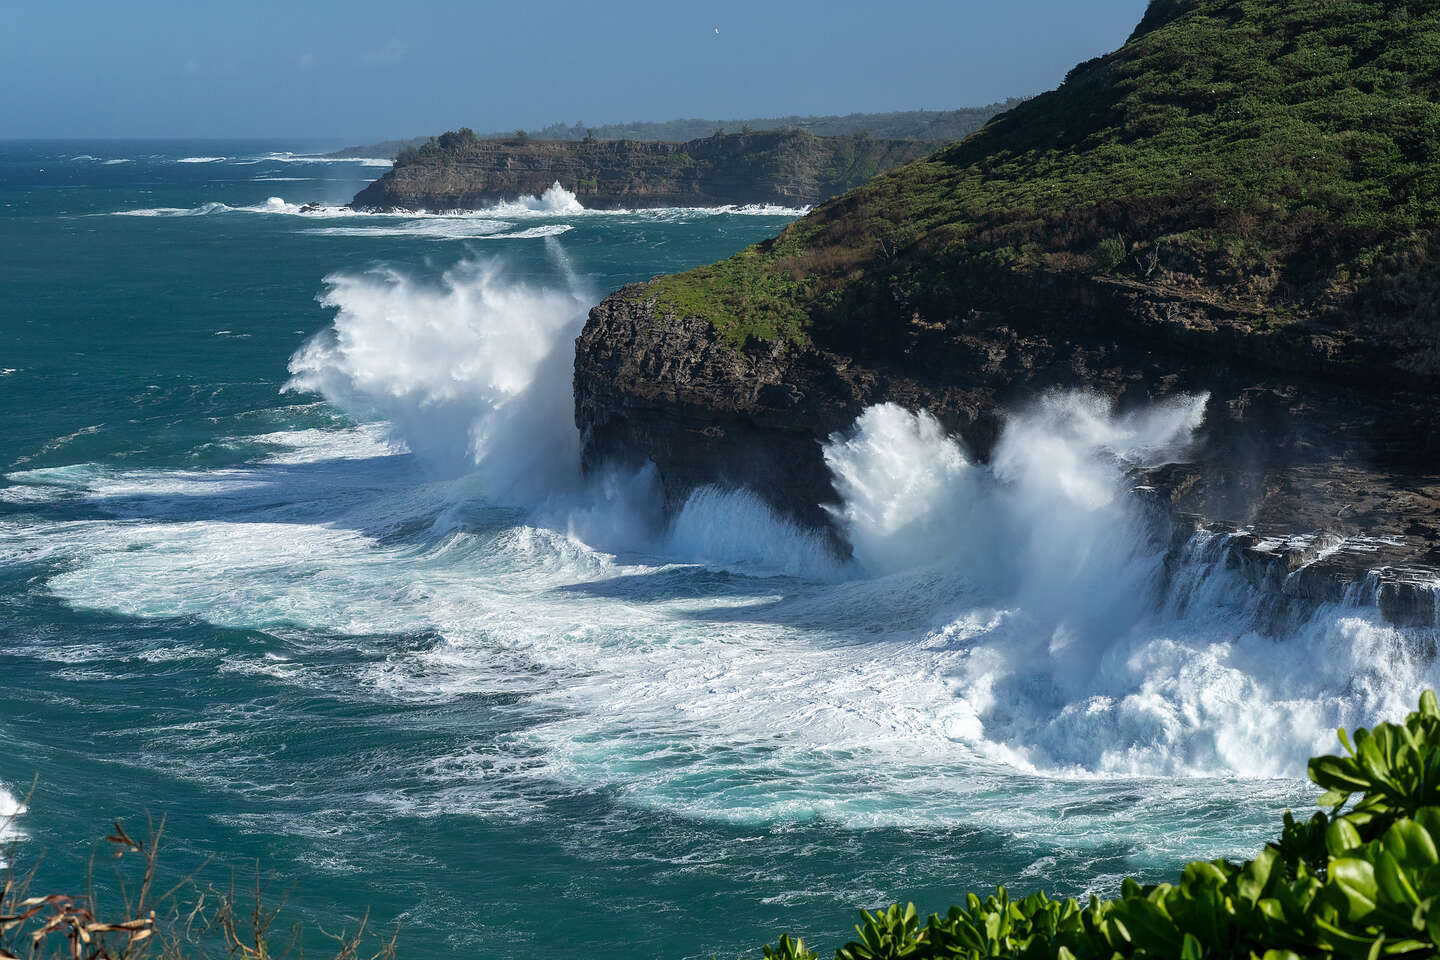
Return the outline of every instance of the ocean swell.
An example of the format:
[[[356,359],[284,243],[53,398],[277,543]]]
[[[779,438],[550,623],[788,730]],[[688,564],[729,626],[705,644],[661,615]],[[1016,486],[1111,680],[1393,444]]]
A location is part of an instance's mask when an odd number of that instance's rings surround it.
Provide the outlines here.
[[[1313,606],[1276,631],[1260,628],[1262,598],[1198,536],[1184,556],[1171,556],[1169,520],[1132,493],[1132,470],[1183,456],[1205,406],[1197,396],[1124,413],[1088,392],[1056,392],[1009,415],[988,464],[978,462],[927,413],[872,406],[822,450],[841,498],[828,508],[851,553],[837,557],[826,536],[785,521],[748,490],[701,488],[667,517],[654,468],[579,471],[571,392],[572,342],[593,299],[557,240],[546,240],[554,284],[517,280],[497,258],[462,262],[435,281],[394,268],[331,274],[319,299],[335,317],[291,357],[288,391],[315,392],[359,422],[236,435],[234,444],[268,450],[241,468],[133,471],[90,464],[11,473],[4,495],[21,506],[72,499],[93,505],[90,520],[0,526],[0,553],[16,562],[57,562],[46,588],[65,603],[138,617],[187,617],[284,636],[396,638],[360,681],[366,696],[429,703],[503,693],[518,719],[466,809],[498,812],[549,783],[612,791],[630,803],[704,818],[756,822],[825,818],[847,826],[976,824],[1012,832],[1042,830],[1075,844],[1076,797],[1136,791],[1190,808],[1213,787],[1188,779],[1249,777],[1239,790],[1272,806],[1304,799],[1303,759],[1332,745],[1333,727],[1402,714],[1417,689],[1439,680],[1425,632],[1390,626],[1367,604]],[[320,666],[227,652],[222,666],[284,684],[325,685]],[[1086,819],[1096,830],[1140,830],[1144,820]],[[1133,785],[1160,776],[1162,789]]]

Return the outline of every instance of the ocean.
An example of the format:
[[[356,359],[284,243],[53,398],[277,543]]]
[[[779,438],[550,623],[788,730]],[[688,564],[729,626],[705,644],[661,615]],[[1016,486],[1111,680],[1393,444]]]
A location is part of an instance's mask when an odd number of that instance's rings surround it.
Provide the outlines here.
[[[1435,676],[1430,636],[1389,626],[1368,605],[1326,606],[1277,626],[1242,579],[1210,560],[1203,534],[1179,564],[1165,564],[1163,525],[1126,480],[1131,466],[1182,457],[1203,413],[1203,396],[1121,416],[1086,393],[1055,394],[1011,416],[992,460],[980,465],[930,417],[882,404],[824,447],[840,499],[829,507],[852,552],[844,557],[743,490],[704,489],[667,517],[650,471],[613,468],[581,477],[571,398],[572,345],[590,306],[621,285],[723,258],[778,231],[802,211],[766,207],[588,212],[561,188],[464,216],[356,215],[341,206],[386,163],[310,159],[306,143],[0,142],[0,813],[29,799],[9,835],[46,890],[80,888],[94,842],[118,819],[140,833],[147,817],[167,817],[166,870],[249,877],[258,863],[292,920],[324,924],[364,914],[398,934],[402,957],[751,957],[784,931],[828,952],[845,939],[859,908],[912,900],[926,913],[998,884],[1065,894],[1114,893],[1125,875],[1157,882],[1191,859],[1250,855],[1277,833],[1281,811],[1314,809],[1304,759],[1334,746],[1334,728],[1400,717]]]

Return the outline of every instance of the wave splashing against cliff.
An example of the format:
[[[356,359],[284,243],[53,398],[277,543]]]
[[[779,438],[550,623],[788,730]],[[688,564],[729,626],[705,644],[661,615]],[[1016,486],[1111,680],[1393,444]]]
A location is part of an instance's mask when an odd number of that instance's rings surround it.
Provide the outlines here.
[[[76,520],[0,526],[0,556],[54,564],[48,594],[132,618],[195,618],[265,632],[288,659],[247,648],[213,654],[259,684],[332,690],[334,675],[308,660],[308,642],[341,648],[364,642],[383,652],[353,666],[339,695],[421,709],[503,696],[508,726],[470,774],[440,790],[395,794],[361,784],[362,805],[423,803],[436,812],[531,816],[556,791],[613,793],[627,804],[713,820],[993,829],[1044,851],[1121,845],[1212,856],[1268,835],[1276,805],[1306,802],[1303,785],[1284,780],[1259,789],[1136,777],[1295,777],[1336,725],[1402,712],[1414,689],[1436,676],[1416,636],[1384,625],[1369,607],[1325,607],[1284,628],[1284,644],[1258,628],[1255,592],[1201,551],[1167,569],[1168,531],[1132,492],[1131,469],[1182,455],[1204,403],[1197,397],[1123,413],[1083,393],[1054,394],[1008,418],[988,464],[971,458],[934,418],[886,404],[867,411],[823,450],[842,500],[831,508],[854,559],[834,557],[827,538],[778,517],[745,490],[701,489],[668,518],[653,469],[603,471],[583,481],[572,419],[570,343],[590,302],[559,241],[547,241],[550,269],[567,280],[547,287],[519,280],[496,261],[464,261],[432,281],[395,269],[330,275],[321,298],[334,321],[291,357],[289,390],[317,391],[363,426],[332,415],[293,413],[226,441],[265,452],[233,468],[128,470],[99,464],[11,473],[4,495],[24,504],[76,504]],[[1170,804],[1167,824],[1212,801],[1215,789],[1243,810],[1209,841],[1149,826],[1157,804]],[[469,770],[470,758],[426,756],[416,762]]]
[[[392,269],[328,276],[320,304],[338,310],[333,322],[292,356],[287,391],[315,391],[359,421],[381,421],[433,477],[461,478],[454,497],[532,509],[535,521],[597,549],[643,553],[766,571],[832,578],[840,567],[824,537],[783,520],[749,490],[698,489],[672,519],[663,516],[659,483],[652,469],[609,469],[582,480],[571,393],[573,342],[584,322],[588,295],[557,241],[546,240],[552,265],[567,279],[564,290],[531,286],[511,277],[498,259],[463,261],[432,284]]]
[[[1236,572],[1216,563],[1199,542],[1177,559],[1168,558],[1169,520],[1134,496],[1130,471],[1181,457],[1204,412],[1204,398],[1183,398],[1121,415],[1104,399],[1081,392],[1055,393],[1007,420],[988,465],[976,465],[932,417],[886,404],[863,412],[850,434],[834,437],[824,452],[842,502],[830,509],[853,547],[857,564],[899,593],[924,591],[933,618],[922,643],[953,658],[942,668],[958,700],[974,713],[969,739],[983,755],[1017,767],[1065,774],[1297,776],[1309,755],[1330,749],[1333,728],[1404,713],[1414,690],[1440,679],[1432,657],[1433,637],[1386,624],[1374,607],[1320,605],[1281,624],[1278,644],[1265,599]]]
[[[488,497],[501,502],[534,502],[534,493],[570,487],[578,472],[578,447],[569,395],[571,342],[584,321],[587,299],[575,277],[566,291],[531,286],[507,277],[498,260],[463,261],[430,285],[392,269],[329,276],[319,303],[338,310],[331,327],[316,335],[291,358],[288,390],[318,392],[359,420],[385,419],[398,437],[431,468],[449,476],[476,472]]]

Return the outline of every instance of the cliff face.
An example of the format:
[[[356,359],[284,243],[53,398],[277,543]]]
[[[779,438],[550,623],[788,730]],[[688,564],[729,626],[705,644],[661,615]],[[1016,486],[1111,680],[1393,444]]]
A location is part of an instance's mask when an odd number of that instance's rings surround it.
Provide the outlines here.
[[[655,461],[673,499],[701,481],[749,484],[785,512],[823,524],[819,503],[834,500],[818,444],[876,401],[932,410],[982,460],[989,455],[1005,411],[1056,387],[1087,387],[1129,406],[1184,392],[1210,394],[1196,460],[1136,478],[1188,531],[1199,525],[1249,532],[1226,540],[1230,561],[1276,595],[1314,602],[1363,583],[1396,621],[1434,623],[1436,567],[1440,567],[1440,295],[1440,183],[1430,158],[1440,158],[1440,86],[1425,50],[1440,30],[1440,3],[1410,4],[1403,18],[1381,4],[1156,0],[1125,48],[1075,69],[1060,90],[1028,102],[965,141],[823,205],[775,238],[722,263],[619,291],[594,310],[577,346],[574,396],[587,460],[645,456]]]
[[[474,139],[400,156],[394,168],[356,195],[350,206],[370,210],[438,210],[477,209],[524,195],[537,195],[556,182],[574,193],[582,204],[593,209],[766,203],[793,206],[812,205],[851,188],[894,166],[930,153],[935,144],[905,140],[883,140],[866,137],[821,137],[797,131],[769,131],[760,133],[715,136],[687,142],[482,140]]]

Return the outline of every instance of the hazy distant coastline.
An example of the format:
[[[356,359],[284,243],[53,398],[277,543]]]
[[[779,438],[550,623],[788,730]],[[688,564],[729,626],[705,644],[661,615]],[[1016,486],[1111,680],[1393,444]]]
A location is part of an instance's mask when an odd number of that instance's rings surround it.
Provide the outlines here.
[[[951,141],[961,139],[983,126],[990,118],[1022,102],[1024,98],[1010,98],[1004,101],[981,106],[936,111],[924,110],[821,116],[797,116],[720,120],[694,118],[657,122],[634,122],[587,127],[582,121],[571,124],[556,122],[544,127],[523,131],[529,137],[541,140],[628,140],[682,142],[710,136],[718,130],[733,133],[791,128],[823,136],[839,136],[865,133],[876,138],[931,141]],[[384,157],[392,159],[405,147],[417,148],[430,140],[429,135],[407,139],[392,139],[366,145],[350,146],[324,155],[331,158]],[[497,131],[479,135],[484,139],[511,138],[521,131]]]

